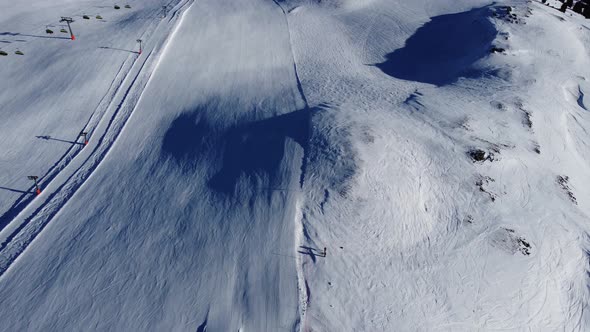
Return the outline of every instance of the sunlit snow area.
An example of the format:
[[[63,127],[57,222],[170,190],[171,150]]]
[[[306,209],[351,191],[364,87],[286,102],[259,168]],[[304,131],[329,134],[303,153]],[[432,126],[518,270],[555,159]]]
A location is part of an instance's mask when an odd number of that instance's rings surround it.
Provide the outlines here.
[[[205,0],[133,0],[117,3],[94,0],[0,0],[0,331],[328,331],[590,331],[590,18],[590,4],[573,2],[571,8],[556,0]]]

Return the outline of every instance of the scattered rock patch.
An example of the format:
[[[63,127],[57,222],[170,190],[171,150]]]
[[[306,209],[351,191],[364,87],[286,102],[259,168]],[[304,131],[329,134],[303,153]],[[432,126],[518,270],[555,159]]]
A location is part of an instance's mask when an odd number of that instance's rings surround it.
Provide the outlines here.
[[[491,162],[495,160],[495,154],[492,152],[485,151],[481,149],[476,149],[476,148],[468,151],[467,153],[471,159],[475,162],[482,162],[489,161]]]
[[[504,54],[506,50],[503,48],[495,46],[494,46],[490,49],[490,53],[500,53]]]
[[[525,256],[531,255],[533,248],[530,242],[526,240],[523,236],[519,236],[514,229],[506,228],[502,227],[495,231],[491,234],[489,239],[491,245],[504,251],[510,254],[514,254],[519,253]]]
[[[565,191],[569,198],[571,202],[577,205],[577,200],[572,191],[569,185],[569,177],[567,176],[563,176],[559,175],[558,177],[557,175],[557,183],[559,184],[563,191]]]
[[[480,191],[489,195],[489,196],[493,203],[495,201],[497,196],[486,188],[484,187],[487,185],[491,182],[495,182],[495,180],[490,177],[486,176],[476,181],[476,186],[478,187]]]

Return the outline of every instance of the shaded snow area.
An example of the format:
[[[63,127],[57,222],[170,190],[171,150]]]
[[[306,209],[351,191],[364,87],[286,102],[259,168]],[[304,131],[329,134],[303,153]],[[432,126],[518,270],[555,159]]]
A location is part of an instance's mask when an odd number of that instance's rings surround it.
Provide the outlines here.
[[[116,5],[95,0],[3,1],[0,26],[0,126],[0,331],[589,331],[590,168],[590,20],[568,9],[563,14],[560,1],[488,0],[134,0]],[[62,16],[72,17],[73,41]],[[30,175],[38,176],[41,194],[37,195]]]

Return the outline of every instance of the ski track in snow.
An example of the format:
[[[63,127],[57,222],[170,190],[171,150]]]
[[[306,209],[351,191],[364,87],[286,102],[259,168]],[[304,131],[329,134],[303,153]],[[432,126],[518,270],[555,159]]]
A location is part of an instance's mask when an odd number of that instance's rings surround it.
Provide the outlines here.
[[[298,195],[296,204],[295,225],[295,238],[293,251],[297,257],[295,261],[297,274],[299,298],[299,306],[298,310],[299,316],[299,321],[295,324],[299,326],[299,330],[306,332],[309,331],[305,314],[307,308],[310,304],[310,298],[309,289],[305,275],[305,272],[302,267],[303,264],[302,259],[307,256],[298,253],[299,247],[304,244],[303,239],[303,218],[301,206],[303,204],[299,200],[303,198],[302,195]],[[293,59],[293,68],[296,80],[297,88],[304,103],[306,112],[310,111],[309,105],[304,93],[297,69],[297,62],[293,51],[292,38],[290,30],[288,14],[281,4],[276,0],[272,0],[280,9],[285,20],[289,37],[291,52]],[[301,165],[300,188],[304,188],[305,170],[308,157],[307,152],[309,147],[303,147],[305,151]],[[309,116],[311,122],[311,113]]]
[[[43,178],[41,183],[44,187],[42,195],[19,203],[14,207],[18,208],[24,204],[20,209],[20,213],[0,231],[0,278],[11,265],[84,183],[108,153],[126,124],[159,62],[161,56],[165,53],[168,41],[172,38],[182,21],[182,15],[192,4],[195,0],[179,0],[166,20],[162,20],[153,30],[163,30],[158,40],[150,41],[151,47],[145,48],[143,53],[137,57],[130,54],[131,65],[127,71],[122,70],[129,61],[123,63],[111,85],[112,89],[103,98],[97,109],[93,113],[83,129],[90,129],[89,134],[90,144],[83,149],[72,146],[48,172]],[[110,116],[105,128],[99,128],[105,125],[104,116]],[[153,35],[148,30],[143,36]],[[83,153],[93,149],[90,153]],[[104,107],[100,106],[109,103]]]
[[[120,66],[107,92],[102,98],[98,105],[92,113],[86,124],[82,128],[80,132],[87,131],[90,139],[96,126],[102,119],[109,106],[113,101],[128,75],[133,65],[137,59],[135,55],[130,55]],[[39,179],[39,185],[43,188],[47,187],[51,182],[78,154],[82,148],[79,144],[72,144],[53,166]],[[36,197],[25,192],[0,218],[0,232],[32,202]],[[33,186],[26,191],[31,192],[36,188]],[[0,244],[0,251],[4,245]]]

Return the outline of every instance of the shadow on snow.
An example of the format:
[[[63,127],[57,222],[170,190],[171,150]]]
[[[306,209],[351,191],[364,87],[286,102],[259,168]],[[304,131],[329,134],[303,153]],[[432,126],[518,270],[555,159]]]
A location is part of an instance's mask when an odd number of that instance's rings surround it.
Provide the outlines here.
[[[51,39],[58,39],[71,40],[71,38],[69,37],[53,36],[49,36],[35,35],[19,33],[7,32],[2,32],[1,34],[0,32],[0,36],[21,36],[38,38]]]
[[[205,119],[205,114],[212,112],[202,109],[182,114],[173,121],[164,136],[162,143],[162,153],[164,157],[174,160],[185,172],[195,168],[200,161],[205,159],[213,165],[218,165],[218,171],[208,180],[208,184],[211,189],[229,195],[233,194],[237,183],[243,177],[251,181],[255,181],[259,178],[267,178],[270,185],[280,181],[279,171],[281,162],[284,157],[286,139],[290,138],[306,149],[309,135],[310,109],[305,108],[300,110],[262,120],[242,123],[226,129],[218,128]]]
[[[476,77],[481,76],[483,72],[474,69],[468,70],[474,63],[488,54],[497,31],[489,18],[491,14],[491,7],[487,6],[464,12],[434,17],[415,32],[406,42],[405,46],[386,55],[386,61],[375,65],[388,75],[400,79],[432,84],[440,86],[456,82],[459,77]]]

